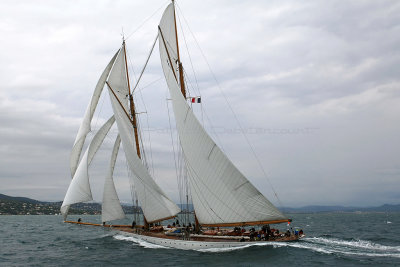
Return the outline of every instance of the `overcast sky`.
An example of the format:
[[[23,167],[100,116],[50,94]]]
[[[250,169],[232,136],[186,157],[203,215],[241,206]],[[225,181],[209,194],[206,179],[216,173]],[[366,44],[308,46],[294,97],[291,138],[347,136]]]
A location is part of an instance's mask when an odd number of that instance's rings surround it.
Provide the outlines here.
[[[182,60],[190,82],[189,93],[192,97],[201,94],[203,104],[193,105],[194,110],[207,129],[230,158],[258,189],[274,203],[280,205],[270,189],[272,184],[283,206],[324,205],[362,205],[400,204],[400,1],[193,1],[177,1],[178,26]],[[70,183],[69,155],[83,115],[101,72],[121,44],[122,31],[125,35],[130,60],[131,82],[135,82],[156,35],[158,22],[168,1],[155,0],[149,1],[2,1],[0,5],[0,193],[17,196],[26,196],[41,200],[62,200]],[[169,128],[167,102],[168,94],[156,47],[135,97],[140,113],[143,137],[148,149],[151,142],[152,153],[147,149],[148,161],[152,158],[156,180],[174,201],[179,202]],[[94,199],[99,200],[116,130],[114,129],[95,159],[90,171]],[[125,158],[120,152],[115,178],[121,201],[130,202]],[[94,131],[111,115],[108,93],[104,91],[92,123]],[[263,174],[227,103],[232,107],[268,177]]]

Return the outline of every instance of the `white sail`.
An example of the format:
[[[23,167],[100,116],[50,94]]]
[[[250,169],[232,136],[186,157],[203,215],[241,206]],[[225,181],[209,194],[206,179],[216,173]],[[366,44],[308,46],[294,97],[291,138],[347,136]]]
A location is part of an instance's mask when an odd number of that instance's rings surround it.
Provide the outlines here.
[[[125,65],[125,61],[124,49],[121,49],[107,83],[110,84],[109,93],[114,113],[126,158],[130,169],[133,174],[133,181],[137,195],[139,201],[145,217],[149,223],[175,216],[180,210],[177,205],[173,203],[157,184],[156,184],[146,168],[137,154],[133,131],[133,126],[128,116],[128,93]]]
[[[115,187],[113,179],[113,173],[117,157],[121,139],[119,135],[118,135],[115,141],[110,163],[110,168],[106,176],[104,186],[102,208],[102,222],[110,221],[125,218],[125,215],[121,206]]]
[[[90,125],[97,105],[104,86],[106,80],[113,64],[118,53],[118,50],[117,52],[108,64],[100,77],[98,82],[96,86],[92,97],[86,110],[83,120],[81,124],[73,146],[70,157],[70,164],[71,176],[73,177],[75,174],[84,143],[87,135],[91,129]]]
[[[166,46],[168,49],[169,56],[172,62],[169,62],[168,54],[165,54],[163,59],[163,55],[161,55],[163,63],[171,64],[174,70],[175,75],[171,72],[173,78],[177,77],[177,81],[179,81],[179,68],[177,43],[175,23],[175,15],[174,4],[172,3],[167,6],[164,12],[159,25],[160,29],[162,33],[162,37],[159,30],[159,46],[164,48]],[[170,66],[170,70],[172,69]]]
[[[177,62],[177,47],[172,45],[164,45],[174,43],[175,35],[173,4],[170,4],[164,13],[159,26],[159,47],[161,60],[164,73],[169,89],[173,104],[173,108],[180,141],[189,175],[189,182],[192,195],[192,199],[197,218],[200,224],[207,225],[252,224],[271,222],[279,222],[288,219],[269,202],[231,162],[211,138],[199,122],[184,98],[177,82],[176,65],[171,68],[171,62]]]
[[[107,134],[115,121],[114,116],[112,116],[98,131],[92,140],[84,154],[78,166],[73,179],[72,179],[61,207],[61,213],[66,217],[69,207],[69,205],[82,202],[93,200],[89,182],[88,168],[95,154],[98,150]]]

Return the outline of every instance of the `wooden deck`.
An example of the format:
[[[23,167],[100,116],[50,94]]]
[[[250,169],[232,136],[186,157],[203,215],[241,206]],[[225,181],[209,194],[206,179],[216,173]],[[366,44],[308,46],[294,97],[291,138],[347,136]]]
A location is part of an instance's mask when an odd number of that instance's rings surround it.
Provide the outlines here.
[[[174,236],[175,235],[167,235],[163,232],[158,232],[146,231],[142,230],[142,226],[138,225],[133,228],[129,225],[114,225],[89,223],[85,222],[69,221],[63,221],[66,223],[91,226],[100,226],[110,228],[116,228],[120,231],[141,235],[154,237],[175,240],[182,240],[182,236],[178,235]],[[240,236],[221,236],[203,235],[194,235],[190,235],[190,241],[209,242],[240,242]],[[266,241],[273,242],[288,242],[295,241],[301,238],[300,236],[292,235],[288,237],[286,236],[282,236],[274,237]],[[251,242],[260,242],[258,241],[250,241],[247,236],[243,236],[246,243]]]

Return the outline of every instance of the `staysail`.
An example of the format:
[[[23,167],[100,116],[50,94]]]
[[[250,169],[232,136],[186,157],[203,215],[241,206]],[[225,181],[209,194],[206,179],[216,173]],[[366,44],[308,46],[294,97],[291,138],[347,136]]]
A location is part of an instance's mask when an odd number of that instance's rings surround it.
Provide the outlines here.
[[[133,125],[131,120],[128,116],[128,100],[129,90],[127,86],[127,81],[125,65],[125,55],[124,49],[120,49],[120,53],[118,55],[113,68],[110,74],[107,84],[109,88],[109,93],[115,118],[117,123],[118,128],[128,165],[133,175],[133,181],[137,195],[139,201],[145,217],[149,223],[158,221],[175,216],[180,210],[176,204],[172,202],[169,198],[155,182],[137,154],[135,142],[133,134]]]
[[[120,145],[121,140],[119,134],[115,141],[110,163],[110,168],[106,176],[104,187],[103,195],[102,210],[102,222],[110,221],[125,218],[125,215],[121,206],[115,187],[113,179],[113,173]]]
[[[104,86],[106,80],[117,55],[118,51],[117,52],[110,61],[107,66],[104,70],[96,86],[92,97],[86,110],[83,120],[81,124],[73,146],[70,157],[70,164],[71,176],[73,177],[75,174],[84,143],[87,135],[90,131],[91,127],[90,126],[94,113]]]
[[[88,168],[95,154],[103,142],[105,137],[109,131],[115,121],[114,116],[112,116],[98,131],[92,140],[84,154],[78,166],[74,176],[70,184],[63,202],[61,208],[61,212],[66,218],[69,207],[69,205],[82,202],[93,200],[89,182]]]
[[[238,170],[210,137],[197,119],[183,96],[179,87],[177,70],[178,58],[174,12],[174,5],[172,2],[165,11],[159,25],[159,48],[162,66],[172,100],[174,113],[181,146],[188,171],[188,176],[194,207],[198,221],[205,226],[227,226],[261,224],[284,222],[288,220],[269,200],[260,193],[242,173]]]

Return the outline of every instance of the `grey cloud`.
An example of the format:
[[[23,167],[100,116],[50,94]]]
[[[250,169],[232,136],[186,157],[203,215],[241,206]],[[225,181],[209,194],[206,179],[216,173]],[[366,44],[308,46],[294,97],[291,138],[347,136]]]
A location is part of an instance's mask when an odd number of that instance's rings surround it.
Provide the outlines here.
[[[273,183],[284,205],[328,204],[359,205],[378,205],[386,202],[399,203],[399,177],[399,131],[400,83],[397,70],[400,62],[399,43],[400,4],[394,1],[251,1],[178,1],[178,15],[183,26],[207,116],[202,116],[200,106],[192,107],[211,134],[238,166],[260,190],[275,201],[268,180]],[[114,1],[54,2],[2,1],[0,11],[1,50],[0,85],[1,160],[0,165],[1,192],[52,200],[62,199],[69,182],[69,153],[84,112],[98,78],[110,58],[121,44],[121,25],[127,37],[165,2],[155,0],[150,2]],[[139,110],[148,113],[150,128],[163,130],[150,132],[157,182],[178,201],[166,103],[168,98],[156,48],[140,87],[149,86],[136,93]],[[128,52],[135,74],[139,73],[155,35],[161,9],[128,39]],[[243,136],[237,133],[238,126],[228,107],[183,19],[182,11],[223,90],[245,130],[266,129],[261,133],[250,133],[248,137],[268,174],[268,179],[264,177]],[[90,170],[95,198],[101,197],[103,171],[108,165],[109,150],[112,145],[113,132]],[[130,196],[125,163],[121,152],[118,160],[115,178],[121,198],[128,203]],[[107,92],[103,93],[92,130],[98,129],[111,113]],[[183,61],[190,81],[195,82],[182,34],[180,40]],[[308,133],[285,134],[283,130],[314,129]],[[189,86],[191,95],[197,95],[196,84]],[[144,113],[141,117],[142,126],[147,127],[147,121]],[[147,144],[148,132],[143,132]]]

